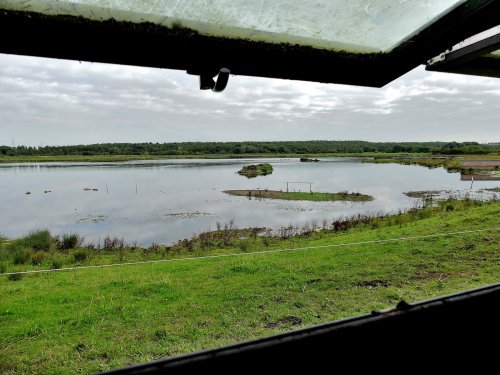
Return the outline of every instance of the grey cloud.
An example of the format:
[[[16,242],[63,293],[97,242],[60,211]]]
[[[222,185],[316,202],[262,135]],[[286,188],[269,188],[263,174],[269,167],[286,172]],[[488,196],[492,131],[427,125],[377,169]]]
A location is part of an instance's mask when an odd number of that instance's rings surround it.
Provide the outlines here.
[[[17,144],[39,145],[44,144],[67,144],[109,142],[239,140],[359,139],[377,141],[448,140],[498,141],[500,137],[499,118],[497,102],[500,91],[500,80],[426,72],[420,67],[381,89],[235,76],[231,77],[228,88],[221,94],[199,91],[197,78],[178,71],[44,59],[0,54],[0,144],[11,144],[13,138]]]

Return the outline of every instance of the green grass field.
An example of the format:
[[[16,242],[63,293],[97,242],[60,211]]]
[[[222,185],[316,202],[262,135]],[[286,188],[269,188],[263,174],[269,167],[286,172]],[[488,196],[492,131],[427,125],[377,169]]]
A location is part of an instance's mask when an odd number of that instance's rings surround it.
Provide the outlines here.
[[[500,202],[468,202],[445,203],[439,208],[415,215],[412,220],[406,215],[397,215],[380,222],[373,221],[340,231],[316,232],[309,235],[275,240],[265,244],[257,237],[253,246],[244,253],[236,247],[230,251],[242,256],[181,261],[100,269],[83,269],[25,276],[15,282],[0,274],[0,373],[90,373],[232,343],[357,315],[392,306],[402,299],[410,302],[497,282],[500,278],[500,231],[495,231],[390,242],[304,250],[267,254],[258,252],[273,249],[328,245],[500,227]],[[90,265],[98,259],[88,259]]]

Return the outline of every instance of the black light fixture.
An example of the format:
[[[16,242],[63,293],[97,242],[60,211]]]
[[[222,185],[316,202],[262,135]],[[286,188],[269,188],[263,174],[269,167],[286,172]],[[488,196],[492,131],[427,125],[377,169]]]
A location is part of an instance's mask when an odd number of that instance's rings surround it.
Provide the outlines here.
[[[210,73],[201,73],[199,77],[200,77],[200,90],[211,90],[215,92],[222,92],[226,87],[229,79],[230,71],[228,68],[220,68],[216,81]]]

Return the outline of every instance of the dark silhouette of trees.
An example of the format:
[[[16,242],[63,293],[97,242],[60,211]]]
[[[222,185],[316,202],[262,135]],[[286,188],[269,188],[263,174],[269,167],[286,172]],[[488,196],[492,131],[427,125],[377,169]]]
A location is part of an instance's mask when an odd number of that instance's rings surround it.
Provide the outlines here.
[[[313,140],[315,141],[280,141],[258,142],[209,142],[155,143],[111,143],[84,145],[32,147],[26,146],[11,147],[7,146],[0,146],[0,156],[37,156],[80,155],[84,156],[91,155],[185,155],[228,154],[241,155],[248,154],[295,154],[348,153],[372,153],[376,152],[385,153],[411,153],[418,152],[438,154],[485,154],[495,152],[500,152],[500,144],[480,144],[476,142],[406,142],[402,143],[392,142],[338,141]]]

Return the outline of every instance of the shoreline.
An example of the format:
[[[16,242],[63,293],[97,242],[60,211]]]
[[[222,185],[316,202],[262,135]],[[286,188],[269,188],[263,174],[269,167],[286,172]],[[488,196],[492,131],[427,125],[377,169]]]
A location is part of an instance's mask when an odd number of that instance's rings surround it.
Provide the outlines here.
[[[444,212],[463,212],[472,207],[498,207],[498,201],[494,199],[486,201],[467,199],[452,198],[445,200],[436,200],[434,205],[429,206],[423,205],[419,208],[414,208],[395,214],[374,215],[370,214],[360,214],[328,221],[307,223],[302,226],[292,225],[274,228],[258,227],[237,228],[233,222],[218,225],[216,230],[203,231],[193,237],[185,238],[169,244],[153,243],[149,246],[143,246],[135,242],[128,242],[122,237],[106,236],[102,242],[86,242],[84,237],[75,232],[62,235],[54,235],[45,229],[34,231],[23,237],[16,238],[0,237],[0,276],[6,272],[19,272],[44,268],[58,268],[75,265],[99,265],[111,263],[161,259],[179,259],[185,257],[199,257],[237,252],[259,252],[255,247],[267,248],[273,245],[279,246],[284,241],[296,241],[318,236],[331,236],[348,231],[360,229],[375,229],[393,226],[402,226],[425,219],[437,217]]]
[[[158,160],[164,160],[217,159],[227,160],[234,159],[267,159],[290,158],[319,157],[332,158],[336,157],[341,158],[366,158],[395,157],[403,155],[399,153],[382,153],[368,152],[366,153],[326,153],[296,154],[290,153],[268,154],[201,154],[179,155],[92,155],[88,156],[78,155],[70,155],[32,156],[0,156],[0,164],[11,163],[33,163],[56,162],[116,162],[135,161]],[[420,156],[428,155],[417,153],[411,155]]]

